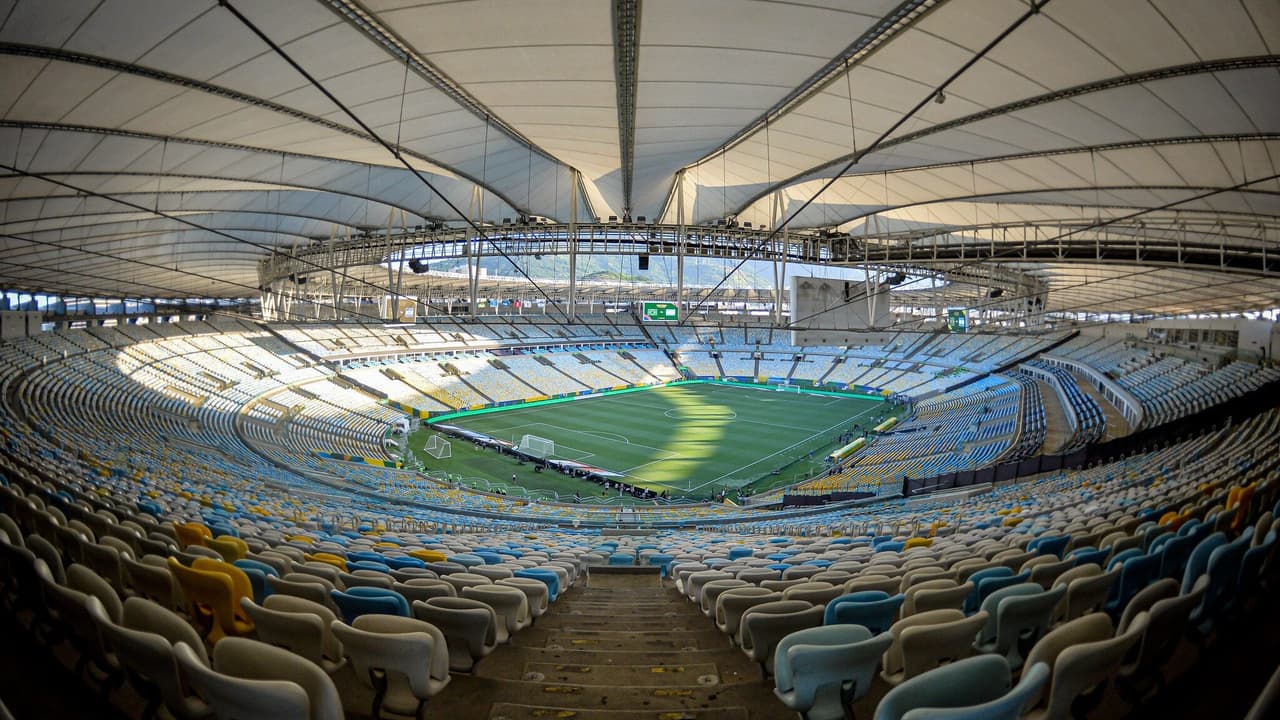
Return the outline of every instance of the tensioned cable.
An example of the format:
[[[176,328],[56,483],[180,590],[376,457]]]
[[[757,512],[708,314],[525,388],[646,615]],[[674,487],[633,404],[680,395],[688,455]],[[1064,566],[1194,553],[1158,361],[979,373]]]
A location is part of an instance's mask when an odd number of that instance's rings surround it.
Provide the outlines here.
[[[0,169],[9,171],[74,191],[85,196],[91,196],[120,204],[133,209],[151,214],[239,243],[251,246],[268,253],[275,254],[279,252],[278,248],[251,240],[239,237],[218,229],[205,226],[182,217],[158,210],[153,210],[137,203],[88,189],[35,172],[28,171],[6,164],[0,164]],[[331,271],[344,278],[396,297],[400,299],[408,299],[403,295],[396,295],[391,290],[361,278],[356,277],[342,270],[333,270],[301,257],[293,257],[292,260],[318,270]],[[196,275],[215,282],[223,282],[233,286],[249,288],[255,293],[262,292],[261,288],[222,280],[210,276]],[[128,262],[140,262],[95,252],[53,244],[54,247],[93,253],[119,261]],[[380,323],[386,321],[382,318],[360,313],[356,313],[362,317],[373,319]],[[442,308],[423,302],[430,308],[446,313]],[[170,272],[186,273],[184,271],[164,268]],[[40,244],[49,244],[39,241],[28,241]]]
[[[753,258],[769,243],[782,227],[786,227],[810,205],[848,172],[864,157],[872,152],[933,99],[1029,19],[1038,13],[1051,0],[1031,0],[1029,9],[963,64],[927,96],[923,98],[859,153],[852,158],[817,191],[796,209],[780,226],[771,229],[770,233],[753,247],[735,266],[729,274],[735,274],[749,260]],[[701,299],[679,324],[684,325],[707,300]],[[727,274],[712,290],[707,297],[719,289],[728,278]]]
[[[1269,176],[1239,183],[1229,187],[1212,189],[1195,195],[1148,208],[1117,216],[1065,231],[1053,236],[1022,245],[1016,245],[983,258],[965,262],[946,269],[947,273],[988,263],[992,260],[1015,255],[1025,249],[1052,243],[1079,233],[1104,228],[1117,223],[1132,220],[1147,214],[1170,209],[1180,205],[1206,199],[1222,193],[1236,192],[1252,185],[1280,179],[1280,172]],[[789,327],[836,308],[837,305],[814,314],[793,320],[789,323]],[[1002,302],[1031,296],[1023,295],[1007,298],[1001,298]]]
[[[169,273],[174,273],[250,290],[257,292],[258,288],[245,284],[219,278],[188,270],[177,270],[168,266],[141,260],[122,257],[85,248],[75,247],[53,242],[39,240],[9,233],[0,233],[0,237],[39,246],[81,253],[103,258],[116,262],[139,265]],[[29,266],[9,260],[0,260],[0,262],[10,265],[27,267],[48,272],[62,272],[80,274],[70,270],[61,269],[55,270],[49,267]],[[133,284],[164,289],[169,288],[142,282],[134,282]],[[100,276],[86,275],[100,279],[105,279]]]
[[[147,282],[135,280],[130,283],[136,286],[172,293],[174,297],[189,296],[188,291]],[[40,272],[51,272],[50,267],[17,262],[6,259],[0,259],[0,264],[26,270],[32,270]],[[64,268],[59,268],[55,271],[59,274],[66,274],[99,280],[104,280],[103,276]],[[88,285],[79,285],[82,290],[90,290],[99,297],[109,292],[101,288],[94,288]],[[39,242],[13,235],[0,233],[0,237],[26,242]],[[121,262],[135,262],[122,258],[115,258]],[[196,273],[182,272],[186,274],[199,277]],[[52,243],[48,243],[56,247],[65,247]],[[66,247],[67,250],[77,250],[79,249]],[[226,284],[238,285],[237,283],[227,282]]]
[[[468,215],[464,213],[426,177],[408,162],[397,148],[392,146],[361,119],[267,35],[227,0],[218,0],[219,4],[224,7],[280,57],[387,151],[433,193],[437,196],[483,240],[494,250],[512,265],[565,320],[569,321],[568,315],[561,310],[541,286],[473,221]],[[489,119],[486,115],[486,134]]]

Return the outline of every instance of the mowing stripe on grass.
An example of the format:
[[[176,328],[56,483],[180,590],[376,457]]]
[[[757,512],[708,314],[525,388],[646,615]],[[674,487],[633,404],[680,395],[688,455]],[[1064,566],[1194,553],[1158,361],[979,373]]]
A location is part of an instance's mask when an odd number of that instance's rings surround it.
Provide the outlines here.
[[[589,452],[593,465],[627,475],[631,484],[699,497],[710,497],[727,478],[735,477],[754,490],[792,482],[801,474],[822,470],[822,462],[807,457],[824,458],[828,446],[834,447],[841,431],[884,406],[883,399],[807,390],[800,392],[732,383],[689,382],[649,388],[614,393],[541,403],[530,403],[450,416],[451,423],[475,432],[514,441],[521,433],[533,433],[555,441],[559,458],[581,459]],[[533,473],[527,466],[522,470],[510,456],[468,447],[450,460],[430,463],[433,469],[508,482],[514,469],[520,486],[557,492],[599,493],[598,486],[558,473]],[[763,470],[751,479],[741,474],[757,465]]]

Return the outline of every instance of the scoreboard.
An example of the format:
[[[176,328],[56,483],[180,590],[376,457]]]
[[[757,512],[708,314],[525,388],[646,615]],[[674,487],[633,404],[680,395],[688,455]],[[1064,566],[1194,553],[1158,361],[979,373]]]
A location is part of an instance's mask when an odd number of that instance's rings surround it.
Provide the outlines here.
[[[948,308],[948,329],[953,333],[966,333],[968,329],[968,313],[966,309],[962,308]]]
[[[680,321],[678,304],[671,302],[643,301],[641,311],[642,319],[646,321],[665,322],[676,322]]]

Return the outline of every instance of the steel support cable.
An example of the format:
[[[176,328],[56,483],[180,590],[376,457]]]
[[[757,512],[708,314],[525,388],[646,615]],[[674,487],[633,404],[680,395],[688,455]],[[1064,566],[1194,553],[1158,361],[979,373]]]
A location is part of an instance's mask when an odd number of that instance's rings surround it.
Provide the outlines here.
[[[387,151],[457,215],[483,240],[514,267],[538,292],[568,323],[568,315],[563,312],[537,282],[480,228],[468,215],[463,212],[427,178],[407,161],[399,150],[391,145],[370,127],[258,27],[227,0],[217,0],[225,8],[281,58]]]
[[[782,228],[786,227],[865,156],[873,152],[896,131],[970,68],[982,59],[993,49],[1045,6],[1051,0],[1032,0],[1029,9],[950,75],[928,95],[922,99],[861,151],[855,155],[817,191],[803,203],[779,226],[772,228],[768,236],[759,242],[712,288],[712,292],[718,290],[728,278],[739,270],[775,237]],[[679,324],[684,325],[705,302],[705,298],[697,303]]]
[[[0,259],[0,265],[9,266],[23,270],[71,275],[103,281],[103,276],[96,274],[62,268],[54,269],[44,266],[22,263],[7,259]],[[134,280],[130,284],[141,287],[171,293],[173,297],[187,296],[191,293],[187,291],[142,281]],[[0,237],[21,241],[28,241],[24,238],[8,234],[0,234]],[[94,291],[101,294],[110,294],[105,288]],[[135,262],[120,257],[119,262]],[[84,289],[89,289],[90,285],[80,285]],[[10,276],[20,280],[25,279],[19,276]],[[185,273],[194,276],[199,276],[195,273]],[[34,292],[45,292],[40,289]],[[47,293],[51,294],[63,294],[61,293]],[[140,295],[138,299],[142,299]]]
[[[1236,192],[1252,185],[1280,179],[1280,172],[1269,176],[1242,182],[1229,187],[1213,189],[1188,197],[1114,217],[1071,229],[1050,237],[1023,244],[1015,245],[1008,249],[993,253],[987,257],[961,263],[953,267],[946,268],[945,272],[952,272],[989,263],[993,260],[1015,256],[1026,249],[1053,243],[1080,233],[1105,228],[1118,223],[1133,220],[1147,214],[1171,209],[1183,204],[1199,201],[1224,193]],[[789,327],[809,319],[820,313],[829,311],[835,307],[808,316],[790,321]],[[1029,296],[1023,295],[1000,299],[1004,302]]]
[[[272,254],[278,253],[279,249],[269,245],[233,235],[215,228],[211,228],[167,212],[151,209],[137,203],[61,181],[44,174],[25,170],[0,162],[0,169],[15,173],[73,191],[84,196],[90,196],[120,204],[133,209],[160,217],[239,243],[247,245]],[[332,270],[339,276],[393,296],[392,290],[352,275],[344,271]],[[329,271],[332,269],[298,256],[291,259],[295,262],[299,262],[317,270]],[[255,293],[261,292],[262,288],[222,280],[208,276],[201,276],[216,282],[224,282],[229,285],[249,288]],[[357,313],[362,317],[374,319],[379,323],[384,322],[383,318]],[[433,309],[448,314],[441,307],[424,303]],[[79,249],[55,245],[53,246],[68,249],[79,250]],[[120,261],[125,259],[103,255]],[[177,270],[169,269],[171,273]]]
[[[0,233],[0,238],[8,239],[63,251],[71,251],[111,260],[111,261],[137,265],[169,273],[177,273],[187,276],[257,292],[257,287],[186,270],[178,270],[170,266],[110,254],[84,248],[75,247],[53,242],[34,239],[9,233]],[[55,273],[63,273],[82,274],[75,271],[19,263],[9,260],[0,260],[4,264]],[[168,290],[172,289],[147,283],[135,282],[133,284]],[[89,277],[105,279],[98,275],[85,275]]]

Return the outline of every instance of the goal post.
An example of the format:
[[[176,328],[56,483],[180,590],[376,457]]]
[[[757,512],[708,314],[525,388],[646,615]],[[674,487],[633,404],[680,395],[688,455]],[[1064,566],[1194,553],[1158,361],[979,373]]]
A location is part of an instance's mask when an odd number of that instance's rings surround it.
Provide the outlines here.
[[[429,437],[424,449],[427,454],[436,459],[444,459],[451,458],[451,442],[437,434]]]
[[[529,434],[522,435],[518,448],[523,452],[531,456],[542,459],[548,458],[554,454],[555,450],[554,442],[552,440]]]

